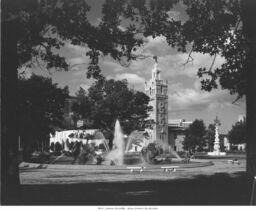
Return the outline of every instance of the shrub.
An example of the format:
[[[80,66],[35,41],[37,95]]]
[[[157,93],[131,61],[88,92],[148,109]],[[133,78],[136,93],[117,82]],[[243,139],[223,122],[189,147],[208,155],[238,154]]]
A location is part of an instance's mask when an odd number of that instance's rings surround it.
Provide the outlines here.
[[[48,163],[50,159],[50,153],[46,152],[34,152],[31,157],[30,162],[39,163]]]
[[[54,145],[56,144],[52,143],[51,142],[50,149],[52,151],[54,151]]]
[[[59,142],[56,142],[55,145],[55,153],[57,154],[61,154],[62,146]]]

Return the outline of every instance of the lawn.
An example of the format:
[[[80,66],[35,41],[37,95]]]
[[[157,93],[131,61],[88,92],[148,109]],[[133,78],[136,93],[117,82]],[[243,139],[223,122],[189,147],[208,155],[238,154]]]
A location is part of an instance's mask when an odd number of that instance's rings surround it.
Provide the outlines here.
[[[211,160],[215,164],[202,167],[193,167],[189,168],[183,167],[177,170],[177,172],[166,173],[162,172],[159,165],[148,166],[143,173],[130,173],[126,166],[108,166],[86,165],[82,166],[76,165],[61,165],[49,166],[46,168],[24,168],[20,170],[20,175],[22,188],[19,199],[11,204],[30,205],[249,205],[249,189],[245,175],[245,160],[241,160],[241,165],[228,164],[227,159]]]

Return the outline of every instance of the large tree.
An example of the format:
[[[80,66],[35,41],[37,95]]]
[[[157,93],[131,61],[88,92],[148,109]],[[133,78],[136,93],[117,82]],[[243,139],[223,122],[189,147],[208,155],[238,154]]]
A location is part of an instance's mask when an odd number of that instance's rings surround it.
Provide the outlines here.
[[[149,121],[148,119],[148,114],[151,109],[152,108],[148,105],[149,101],[149,97],[141,92],[130,89],[126,80],[118,81],[111,79],[109,80],[97,81],[88,89],[88,93],[81,88],[77,94],[77,103],[73,107],[75,114],[79,116],[88,120],[89,125],[85,125],[85,127],[101,128],[105,133],[109,134],[111,139],[116,119],[119,119],[124,133],[129,134],[134,130],[144,129]]]
[[[80,88],[76,93],[76,100],[73,104],[71,110],[72,108],[73,114],[73,118],[77,120],[82,119],[86,121],[86,126],[89,127],[91,125],[89,121],[91,110],[91,104],[89,99],[88,94],[81,86]]]
[[[87,54],[90,58],[90,62],[88,67],[87,76],[102,79],[98,63],[100,55],[109,55],[121,62],[123,57],[129,60],[132,59],[131,52],[134,46],[141,46],[142,40],[134,37],[135,32],[133,28],[124,31],[119,27],[120,23],[116,18],[121,10],[117,7],[112,7],[109,1],[103,8],[103,12],[106,16],[99,25],[95,25],[87,20],[87,13],[90,9],[89,5],[83,0],[42,0],[38,1],[34,0],[6,0],[1,2],[2,10],[2,44],[4,50],[2,54],[2,93],[3,97],[2,122],[3,128],[1,149],[3,157],[2,162],[2,194],[2,203],[13,203],[10,200],[17,198],[19,181],[17,157],[17,143],[18,137],[17,112],[17,68],[24,66],[35,68],[39,66],[48,69],[54,68],[58,70],[69,70],[68,64],[64,57],[57,52],[67,41],[74,45],[88,46],[88,50]],[[112,20],[107,19],[110,13],[113,17]]]
[[[246,122],[242,122],[238,121],[240,122],[235,123],[235,125],[233,125],[231,130],[228,133],[228,137],[230,141],[230,143],[235,144],[241,144],[246,142]]]
[[[63,127],[63,118],[64,104],[65,100],[68,96],[68,87],[60,88],[55,84],[54,84],[50,78],[45,78],[41,76],[33,75],[29,78],[20,78],[18,82],[18,133],[21,139],[23,144],[24,150],[31,149],[35,149],[38,145],[45,146],[49,143],[45,141],[49,139],[49,134],[53,132],[57,126],[59,128]]]
[[[185,151],[186,150],[188,150],[194,152],[198,151],[202,151],[203,149],[206,145],[205,135],[206,133],[206,128],[204,123],[203,120],[200,120],[196,119],[189,127],[185,132],[185,138],[183,143]]]

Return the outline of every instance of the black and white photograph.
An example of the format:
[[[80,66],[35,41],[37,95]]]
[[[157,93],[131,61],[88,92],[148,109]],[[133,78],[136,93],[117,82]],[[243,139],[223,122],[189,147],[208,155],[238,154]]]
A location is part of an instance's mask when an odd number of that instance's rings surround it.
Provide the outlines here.
[[[75,205],[102,210],[159,210],[173,206],[256,206],[256,0],[1,0],[1,202],[1,206],[54,206]]]

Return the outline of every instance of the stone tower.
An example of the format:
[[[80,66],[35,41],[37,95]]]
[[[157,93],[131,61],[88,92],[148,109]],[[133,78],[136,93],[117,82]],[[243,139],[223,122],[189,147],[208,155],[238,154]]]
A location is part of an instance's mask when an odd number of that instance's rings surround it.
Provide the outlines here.
[[[149,118],[154,120],[155,124],[153,124],[153,129],[151,130],[151,134],[150,134],[152,141],[155,141],[164,146],[165,150],[168,145],[168,94],[167,96],[168,90],[168,82],[163,80],[161,80],[160,74],[161,72],[158,66],[157,57],[154,57],[155,62],[154,66],[152,70],[152,75],[150,80],[145,82],[145,90],[146,94],[150,97],[150,104],[153,108],[153,110],[150,114]]]

